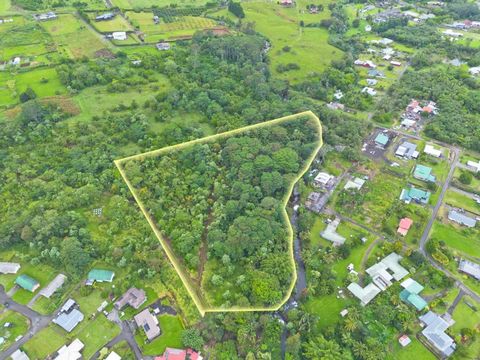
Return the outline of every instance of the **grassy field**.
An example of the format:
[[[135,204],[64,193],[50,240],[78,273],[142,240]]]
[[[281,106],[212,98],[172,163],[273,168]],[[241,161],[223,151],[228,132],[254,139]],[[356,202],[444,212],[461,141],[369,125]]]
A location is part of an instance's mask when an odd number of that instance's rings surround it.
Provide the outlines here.
[[[142,330],[138,330],[136,337],[138,343],[141,347],[144,354],[149,355],[157,355],[163,353],[166,347],[178,348],[182,348],[181,335],[183,329],[183,325],[179,316],[174,316],[166,314],[158,316],[161,331],[161,335],[150,343],[145,343],[144,340],[145,337]]]
[[[412,341],[408,346],[404,348],[400,345],[396,339],[392,347],[392,353],[387,355],[387,359],[396,360],[409,360],[413,359],[420,360],[435,360],[436,358],[419,340],[414,337],[416,336],[409,336]]]
[[[22,315],[18,313],[11,311],[6,311],[0,314],[0,336],[5,340],[0,346],[0,352],[6,349],[12,345],[17,337],[26,333],[28,329],[28,320]],[[11,324],[8,328],[3,326],[7,323]]]
[[[434,224],[431,237],[445,242],[450,248],[475,257],[480,257],[480,235],[478,230],[474,229],[468,229],[464,227],[455,226],[448,224],[444,224],[438,221],[437,220]]]
[[[332,325],[333,325],[341,319],[340,312],[349,305],[349,301],[342,299],[337,299],[336,294],[322,296],[309,299],[304,305],[306,311],[315,315],[319,317],[318,323],[317,325],[319,329],[323,329]]]
[[[91,21],[92,26],[98,31],[102,33],[109,33],[117,31],[132,31],[133,29],[130,23],[126,19],[119,15],[115,16],[113,19],[106,21],[95,21],[95,17],[97,16],[97,13],[89,13],[89,17]]]
[[[96,319],[92,321],[84,322],[78,326],[79,330],[75,329],[73,335],[82,341],[85,345],[82,353],[84,358],[89,359],[94,353],[102,348],[104,344],[105,344],[120,333],[120,328],[115,324],[111,322],[101,313]]]
[[[66,93],[66,88],[62,85],[55,69],[53,68],[43,68],[21,73],[15,76],[16,86],[17,92],[20,93],[24,91],[29,87],[30,87],[34,90],[38,97],[46,97],[64,94]]]
[[[469,191],[475,193],[480,193],[480,179],[479,179],[474,176],[473,176],[471,184],[466,185],[459,182],[459,178],[462,173],[463,172],[467,172],[470,170],[465,170],[457,168],[456,170],[455,168],[454,178],[456,183],[458,183],[458,186],[467,191]]]
[[[0,15],[5,13],[10,9],[11,5],[11,0],[3,0],[1,1],[0,2]]]
[[[133,25],[145,34],[145,42],[152,43],[164,40],[173,40],[176,38],[186,36],[192,36],[195,32],[216,27],[217,23],[213,20],[201,17],[187,16],[178,17],[176,21],[169,23],[154,24],[153,19],[153,13],[149,12],[127,12],[126,15]]]
[[[24,350],[31,359],[44,359],[49,355],[53,353],[65,344],[66,340],[64,336],[59,331],[64,331],[54,324],[50,325],[34,335],[23,347]]]
[[[107,47],[106,43],[102,42],[98,36],[91,31],[83,21],[70,14],[62,14],[55,20],[44,22],[41,24],[53,38],[58,48],[59,53],[72,58],[80,58],[84,56],[91,57],[95,56],[96,52]]]
[[[473,309],[467,305],[467,302],[475,306],[479,306],[469,297],[465,296],[455,309],[453,313],[453,317],[455,322],[451,329],[451,333],[454,335],[457,342],[461,341],[461,330],[465,328],[476,329],[477,331],[480,323],[480,311]],[[465,359],[480,359],[480,340],[477,335],[477,338],[470,344],[466,348],[466,353],[460,358]]]
[[[448,204],[454,207],[461,208],[478,215],[480,215],[480,205],[475,201],[469,197],[458,193],[452,190],[448,190],[446,194],[445,201]]]
[[[151,8],[152,6],[163,7],[168,6],[173,3],[179,7],[185,7],[189,6],[194,7],[198,7],[203,5],[209,1],[205,0],[179,0],[175,1],[167,0],[112,0],[112,3],[122,9],[136,9]]]
[[[322,72],[333,60],[338,59],[342,56],[342,51],[328,44],[328,30],[323,28],[301,28],[299,23],[303,18],[312,15],[300,14],[297,8],[286,9],[275,3],[263,3],[250,2],[242,4],[246,15],[245,21],[252,21],[256,24],[255,29],[270,40],[272,47],[268,53],[271,60],[271,68],[275,76],[295,82],[305,80],[310,74]],[[280,73],[276,70],[278,65],[297,64],[299,69]]]

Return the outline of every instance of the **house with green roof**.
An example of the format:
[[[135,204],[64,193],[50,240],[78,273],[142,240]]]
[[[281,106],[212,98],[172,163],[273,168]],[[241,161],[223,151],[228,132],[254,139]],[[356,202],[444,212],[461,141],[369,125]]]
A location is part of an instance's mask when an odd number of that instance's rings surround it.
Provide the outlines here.
[[[425,288],[420,284],[411,278],[409,278],[402,282],[401,285],[404,289],[400,292],[400,299],[406,303],[411,305],[415,307],[419,311],[424,309],[428,306],[427,302],[418,294]]]
[[[413,176],[417,179],[428,182],[434,182],[436,181],[436,177],[432,174],[432,168],[423,165],[417,164],[414,170]]]
[[[408,204],[413,201],[414,201],[421,204],[428,204],[429,199],[431,195],[431,193],[430,192],[419,189],[417,188],[411,187],[408,189],[402,189],[401,195],[400,196],[400,200],[401,200]]]
[[[21,274],[23,275],[18,276],[15,281],[15,284],[24,289],[31,292],[35,292],[40,286],[40,283],[36,280],[29,276],[25,274]]]
[[[374,141],[376,145],[383,148],[387,145],[389,141],[389,137],[385,134],[381,132],[380,133],[379,132],[374,140]]]
[[[92,269],[88,274],[86,283],[87,285],[91,285],[95,282],[112,282],[115,274],[112,271],[103,269]]]

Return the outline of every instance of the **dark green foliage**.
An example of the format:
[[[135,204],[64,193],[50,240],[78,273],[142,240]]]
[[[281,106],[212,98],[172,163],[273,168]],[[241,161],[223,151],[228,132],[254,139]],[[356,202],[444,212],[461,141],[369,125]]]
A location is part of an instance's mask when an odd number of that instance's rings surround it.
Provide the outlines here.
[[[241,5],[241,4],[242,3],[230,1],[232,2],[229,2],[228,9],[230,12],[236,16],[241,19],[245,17],[245,14],[243,9]]]

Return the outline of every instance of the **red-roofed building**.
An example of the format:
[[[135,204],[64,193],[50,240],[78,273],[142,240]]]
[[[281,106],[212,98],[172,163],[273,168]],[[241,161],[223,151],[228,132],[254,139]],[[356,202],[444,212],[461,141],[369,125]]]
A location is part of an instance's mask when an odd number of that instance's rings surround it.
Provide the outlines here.
[[[183,350],[185,349],[180,349],[166,348],[166,349],[163,355],[155,357],[155,360],[203,360],[203,357],[198,353],[191,349]]]
[[[400,220],[399,226],[397,230],[397,233],[401,234],[402,236],[406,236],[410,228],[414,221],[409,218],[404,218]]]

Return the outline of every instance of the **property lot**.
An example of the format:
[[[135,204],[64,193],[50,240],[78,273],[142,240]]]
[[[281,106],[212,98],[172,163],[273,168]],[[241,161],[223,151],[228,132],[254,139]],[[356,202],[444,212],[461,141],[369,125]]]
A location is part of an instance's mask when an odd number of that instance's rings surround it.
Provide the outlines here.
[[[118,14],[114,18],[110,20],[100,21],[96,21],[95,18],[97,15],[101,15],[102,13],[93,12],[88,14],[91,24],[97,31],[104,33],[109,33],[117,31],[131,31],[133,30],[132,26],[125,18]]]

